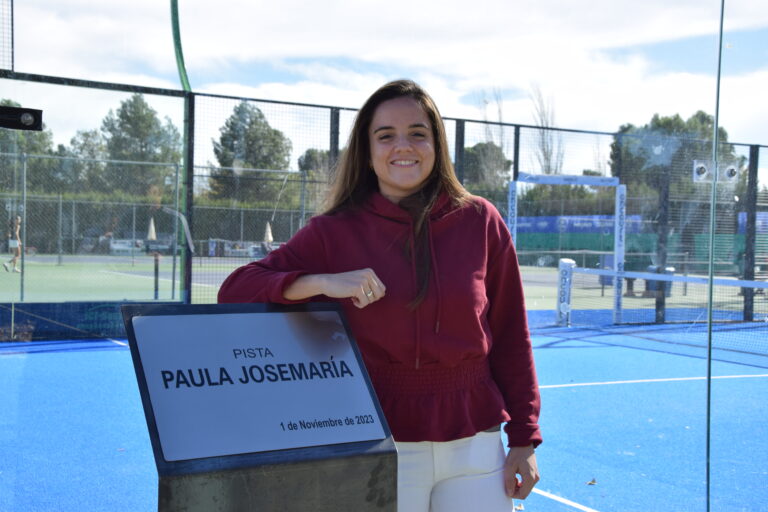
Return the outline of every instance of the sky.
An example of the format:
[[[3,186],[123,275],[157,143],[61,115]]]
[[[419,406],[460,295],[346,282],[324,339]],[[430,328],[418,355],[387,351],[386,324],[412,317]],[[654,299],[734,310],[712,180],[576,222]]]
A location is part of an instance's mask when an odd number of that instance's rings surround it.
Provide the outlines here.
[[[624,123],[646,124],[654,114],[690,116],[697,111],[716,112],[720,0],[591,0],[583,3],[570,0],[428,0],[348,1],[179,0],[180,34],[187,72],[193,91],[235,96],[357,108],[378,87],[390,79],[406,77],[416,80],[430,92],[444,116],[534,124],[532,93],[538,89],[554,114],[556,127],[614,132]],[[176,89],[181,88],[174,52],[169,1],[135,0],[131,2],[79,0],[25,0],[14,5],[14,70],[21,72]],[[720,125],[726,127],[731,141],[768,144],[768,13],[763,0],[726,0],[719,105]],[[0,81],[0,97],[11,97],[26,106],[45,109],[44,119],[59,143],[67,143],[77,130],[97,128],[107,112],[120,104],[113,93],[89,93],[86,101],[80,91]],[[180,123],[179,101],[157,102],[153,107]],[[300,150],[313,142],[294,142],[294,162]]]

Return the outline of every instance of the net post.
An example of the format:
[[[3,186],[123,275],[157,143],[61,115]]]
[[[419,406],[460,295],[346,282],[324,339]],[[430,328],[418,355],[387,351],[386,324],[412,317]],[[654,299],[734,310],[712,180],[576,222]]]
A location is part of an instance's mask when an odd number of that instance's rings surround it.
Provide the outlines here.
[[[625,241],[626,227],[626,185],[621,184],[616,187],[615,204],[614,245],[614,296],[613,319],[614,324],[620,324],[622,321],[622,275],[624,271],[625,253],[626,239]]]
[[[556,314],[556,325],[561,326],[570,326],[571,320],[571,294],[573,270],[576,265],[575,260],[564,258],[559,260],[558,273],[558,288]]]
[[[516,232],[517,210],[517,182],[513,180],[508,183],[508,201],[507,224],[514,245],[516,242]]]

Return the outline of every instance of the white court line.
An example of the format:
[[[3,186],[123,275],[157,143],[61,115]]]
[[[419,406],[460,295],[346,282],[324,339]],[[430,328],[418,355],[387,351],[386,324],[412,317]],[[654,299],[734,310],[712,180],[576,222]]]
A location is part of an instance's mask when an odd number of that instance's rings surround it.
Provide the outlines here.
[[[560,388],[590,386],[597,386],[617,384],[632,384],[639,383],[668,382],[689,381],[706,380],[707,377],[687,377],[685,378],[649,379],[639,380],[613,381],[606,382],[578,383],[555,385],[548,385],[540,386],[541,389],[554,388]],[[597,510],[584,506],[562,497],[534,488],[533,492],[542,496],[556,501],[583,512],[598,512]],[[755,374],[751,375],[714,376],[712,379],[727,379],[750,378],[763,378],[768,377],[768,374]]]
[[[139,278],[150,279],[154,279],[153,275],[150,276],[132,273],[126,272],[115,271],[107,270],[101,270],[98,272],[104,273],[125,276]],[[171,281],[171,279],[160,277],[158,277],[158,280],[167,281]]]
[[[579,383],[548,385],[539,386],[540,389],[562,388],[592,386],[598,386],[620,384],[628,384],[645,383],[664,382],[695,381],[706,380],[708,377],[687,377],[683,378],[674,378],[652,379],[636,380],[614,381],[601,382]],[[750,374],[746,375],[714,376],[711,379],[728,379],[751,378],[763,378],[768,377],[768,374]]]
[[[149,276],[124,272],[105,270],[101,270],[98,272],[119,275],[137,278],[154,279],[154,276]],[[193,283],[193,286],[200,286],[218,288],[218,286],[209,284],[199,283]],[[158,277],[158,279],[162,281],[172,281],[171,279]]]
[[[598,512],[597,510],[579,504],[551,493],[534,488],[533,492],[543,496],[574,508],[581,511],[586,512]]]

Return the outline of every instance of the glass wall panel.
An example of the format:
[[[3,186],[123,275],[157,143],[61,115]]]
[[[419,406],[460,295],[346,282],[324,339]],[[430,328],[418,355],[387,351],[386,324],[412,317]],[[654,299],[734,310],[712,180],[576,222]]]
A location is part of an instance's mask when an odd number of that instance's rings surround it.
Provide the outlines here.
[[[768,308],[766,289],[766,238],[764,216],[768,215],[768,172],[768,133],[764,121],[768,111],[763,92],[768,84],[768,66],[766,56],[768,45],[768,19],[758,6],[743,0],[728,0],[725,5],[719,123],[729,140],[741,144],[725,147],[717,160],[721,178],[715,222],[715,261],[722,260],[718,253],[729,253],[737,265],[732,279],[744,280],[744,285],[733,297],[742,308],[741,315],[726,323],[713,322],[711,338],[710,463],[710,510],[761,510],[768,499],[768,413],[765,406],[765,398],[768,391],[768,347],[766,343]],[[724,309],[715,285],[714,314]],[[732,233],[726,242],[723,234],[727,229]],[[731,179],[729,172],[737,175]]]
[[[524,274],[543,403],[542,424],[548,440],[537,450],[543,478],[525,508],[633,511],[648,510],[707,511],[707,280],[710,212],[723,219],[725,226],[718,234],[717,275],[723,278],[735,276],[734,255],[723,248],[734,241],[737,220],[728,209],[711,210],[711,179],[694,174],[695,162],[711,159],[716,95],[717,51],[719,11],[715,5],[622,4],[601,11],[601,22],[615,27],[614,36],[597,44],[589,43],[589,25],[568,24],[576,43],[562,52],[600,54],[604,59],[605,83],[588,92],[580,89],[583,80],[577,72],[538,84],[543,93],[534,96],[538,126],[520,127],[515,188],[517,247]],[[559,110],[577,108],[587,97],[592,117],[576,130],[543,130]],[[738,161],[736,150],[728,147],[728,161]],[[729,183],[731,192],[739,180]]]

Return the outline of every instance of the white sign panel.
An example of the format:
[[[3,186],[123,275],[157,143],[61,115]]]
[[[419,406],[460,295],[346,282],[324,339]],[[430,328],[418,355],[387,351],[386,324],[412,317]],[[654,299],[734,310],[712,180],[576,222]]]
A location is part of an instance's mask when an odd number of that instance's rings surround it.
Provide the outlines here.
[[[333,311],[164,315],[134,316],[132,322],[164,459],[171,461],[382,439],[386,436],[366,381],[338,313]]]

